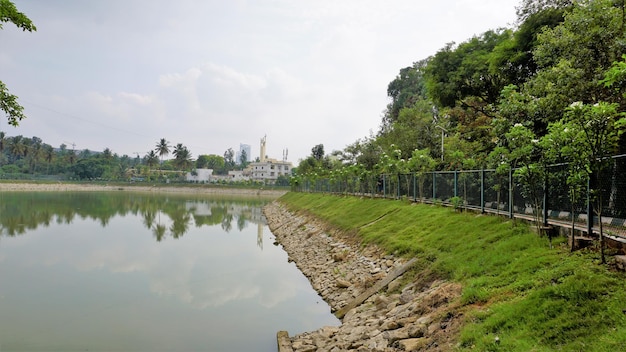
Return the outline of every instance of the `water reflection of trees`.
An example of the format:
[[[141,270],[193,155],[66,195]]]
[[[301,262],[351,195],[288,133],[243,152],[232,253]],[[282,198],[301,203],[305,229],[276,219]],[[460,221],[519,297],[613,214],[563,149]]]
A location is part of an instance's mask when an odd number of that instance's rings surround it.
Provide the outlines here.
[[[269,200],[260,198],[246,199],[213,198],[178,195],[160,195],[124,192],[117,193],[107,192],[66,192],[62,193],[44,192],[2,192],[0,196],[0,236],[14,236],[23,234],[40,226],[48,227],[51,223],[70,224],[77,219],[92,219],[105,227],[113,217],[131,214],[141,217],[143,226],[151,230],[156,240],[160,241],[167,237],[179,238],[187,232],[191,226],[220,226],[225,232],[231,232],[234,222],[239,231],[243,230],[249,222],[256,223],[265,223],[260,209]]]

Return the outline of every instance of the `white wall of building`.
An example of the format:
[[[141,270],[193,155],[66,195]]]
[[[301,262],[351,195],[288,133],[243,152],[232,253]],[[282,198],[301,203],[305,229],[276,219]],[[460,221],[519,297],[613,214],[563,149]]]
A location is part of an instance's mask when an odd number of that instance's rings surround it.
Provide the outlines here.
[[[186,181],[191,182],[210,182],[213,173],[213,169],[196,169],[195,172],[198,175],[192,175],[192,173],[190,172],[186,174]]]

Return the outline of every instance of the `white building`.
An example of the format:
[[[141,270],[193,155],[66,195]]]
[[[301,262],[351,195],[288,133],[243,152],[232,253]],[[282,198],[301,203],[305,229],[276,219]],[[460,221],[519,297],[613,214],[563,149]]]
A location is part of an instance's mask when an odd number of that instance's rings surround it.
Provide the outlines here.
[[[230,170],[232,171],[228,171],[228,173],[229,181],[234,182],[241,181],[245,181],[249,180],[249,177],[244,175],[244,171],[240,170]]]
[[[261,138],[259,162],[254,162],[249,164],[248,169],[249,170],[251,179],[255,181],[261,181],[269,183],[273,183],[281,176],[291,176],[293,166],[291,162],[286,161],[286,150],[283,154],[283,160],[279,161],[275,159],[268,158],[266,154],[266,137]]]
[[[187,173],[186,176],[186,181],[191,182],[197,182],[201,183],[206,182],[210,182],[212,177],[213,171],[213,169],[197,169],[192,172]]]

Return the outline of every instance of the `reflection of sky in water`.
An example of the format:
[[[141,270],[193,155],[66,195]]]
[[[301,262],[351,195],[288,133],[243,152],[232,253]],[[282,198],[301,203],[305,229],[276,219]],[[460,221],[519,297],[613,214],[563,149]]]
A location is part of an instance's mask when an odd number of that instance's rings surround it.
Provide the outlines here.
[[[338,323],[301,273],[287,261],[286,254],[278,247],[273,246],[270,232],[265,225],[247,224],[242,230],[234,226],[226,233],[220,225],[190,226],[183,236],[177,239],[166,237],[159,243],[139,216],[128,214],[111,218],[106,227],[91,219],[75,219],[70,225],[53,223],[16,237],[0,237],[0,350],[118,350],[276,351],[275,335],[278,330],[287,330],[292,334]],[[257,242],[258,226],[262,226],[264,245],[260,248]],[[167,216],[162,216],[160,220],[169,227]]]

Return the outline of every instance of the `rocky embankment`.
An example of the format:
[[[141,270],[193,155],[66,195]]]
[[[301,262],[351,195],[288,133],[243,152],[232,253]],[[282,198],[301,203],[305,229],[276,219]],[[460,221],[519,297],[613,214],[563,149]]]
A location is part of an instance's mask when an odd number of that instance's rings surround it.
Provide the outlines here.
[[[328,352],[349,351],[447,351],[453,348],[461,319],[455,304],[461,292],[460,285],[434,279],[425,269],[416,276],[415,271],[410,271],[392,282],[386,287],[369,297],[365,302],[346,312],[339,327],[321,327],[317,330],[292,336],[286,346],[281,346],[281,351],[307,352],[312,351]],[[309,216],[291,213],[281,203],[273,202],[265,207],[264,211],[270,227],[277,240],[311,283],[313,287],[332,308],[334,312],[340,311],[371,287],[405,263],[405,259],[391,256],[372,246],[365,247],[349,238],[329,228],[322,222]]]

